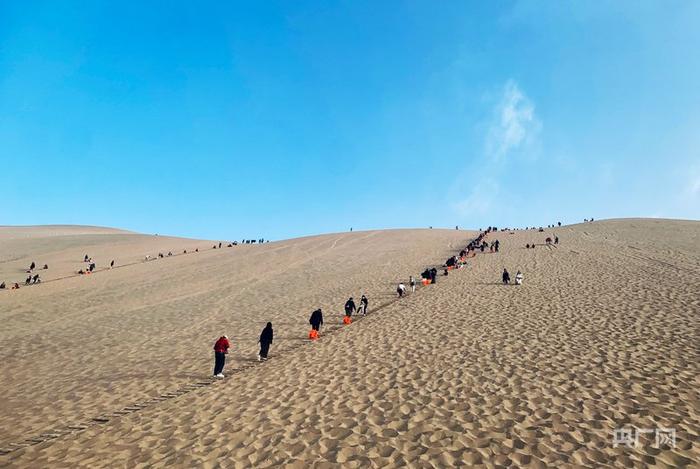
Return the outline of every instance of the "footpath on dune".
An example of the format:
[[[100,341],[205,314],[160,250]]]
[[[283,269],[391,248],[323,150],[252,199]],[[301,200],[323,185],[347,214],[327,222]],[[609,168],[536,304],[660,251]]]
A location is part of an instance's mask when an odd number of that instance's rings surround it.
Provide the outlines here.
[[[659,264],[665,253],[651,239],[639,257],[632,230],[621,233],[632,240],[628,249],[575,227],[556,230],[563,242],[558,246],[524,249],[525,242],[542,241],[533,232],[497,233],[502,245],[500,253],[479,255],[468,266],[362,320],[290,353],[149,409],[112,419],[106,427],[93,426],[77,434],[15,451],[8,463],[107,466],[119,460],[154,467],[173,465],[245,467],[282,464],[300,467],[351,467],[416,465],[438,467],[474,466],[585,467],[686,467],[698,462],[698,346],[697,289],[687,281],[685,268],[698,272],[697,252]],[[616,428],[675,429],[674,445],[654,447],[653,439],[632,447],[612,443]],[[526,279],[522,286],[502,286],[499,272],[522,270]]]
[[[226,312],[246,308],[234,314],[236,349],[228,367],[239,370],[251,367],[249,351],[255,347],[257,317],[269,307],[281,310],[272,316],[279,328],[274,353],[280,356],[305,343],[309,305],[324,305],[328,323],[336,327],[337,301],[360,284],[376,283],[366,290],[372,301],[371,310],[380,310],[395,287],[396,269],[402,269],[395,255],[402,256],[407,246],[415,247],[415,234],[409,230],[394,233],[359,233],[275,243],[257,249],[203,250],[198,256],[174,256],[157,262],[138,263],[87,278],[71,278],[20,291],[23,296],[9,295],[15,302],[4,314],[8,326],[3,332],[4,350],[2,391],[7,399],[3,406],[3,452],[49,441],[209,384],[206,370],[210,369],[212,330],[218,333],[216,324],[233,322]],[[436,261],[468,240],[468,232],[425,233],[442,241],[436,250],[428,245],[424,250],[439,252],[438,257],[420,251],[398,259],[409,258],[409,266],[425,266],[426,256]],[[184,358],[165,365],[150,343],[167,344],[168,350]],[[302,317],[290,323],[288,311],[301,305]],[[31,368],[44,379],[38,381],[22,371]],[[157,373],[149,376],[138,372],[146,366]],[[189,320],[188,310],[196,313],[196,324]],[[200,342],[204,350],[192,350],[191,344]],[[215,281],[207,281],[200,272],[207,272]],[[84,350],[98,347],[87,358]],[[328,263],[328,258],[338,260],[338,266]],[[173,364],[182,371],[173,376]],[[309,281],[299,284],[299,278],[308,277]],[[201,334],[210,334],[202,344]],[[389,286],[382,279],[392,279]]]

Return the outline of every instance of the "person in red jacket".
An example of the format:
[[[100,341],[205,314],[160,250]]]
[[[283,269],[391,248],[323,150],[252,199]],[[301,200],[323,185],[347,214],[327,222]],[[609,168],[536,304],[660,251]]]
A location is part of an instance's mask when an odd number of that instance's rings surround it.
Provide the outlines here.
[[[223,370],[225,363],[225,358],[227,353],[230,346],[230,343],[227,336],[223,334],[216,342],[214,346],[215,358],[214,377],[220,379],[224,378]]]

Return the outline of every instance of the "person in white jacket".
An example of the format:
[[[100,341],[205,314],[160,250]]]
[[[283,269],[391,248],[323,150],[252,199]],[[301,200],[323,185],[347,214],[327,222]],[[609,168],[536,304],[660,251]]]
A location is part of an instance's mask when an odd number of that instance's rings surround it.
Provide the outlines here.
[[[517,285],[521,285],[523,280],[523,274],[519,271],[517,271],[515,278],[515,284]]]

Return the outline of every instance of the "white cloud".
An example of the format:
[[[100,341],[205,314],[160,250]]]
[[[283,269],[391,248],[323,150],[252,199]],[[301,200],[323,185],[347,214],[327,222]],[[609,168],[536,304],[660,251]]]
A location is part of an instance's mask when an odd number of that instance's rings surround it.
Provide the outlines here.
[[[503,164],[507,158],[512,158],[517,152],[518,156],[533,155],[533,144],[537,142],[537,136],[542,126],[535,113],[535,106],[514,80],[509,80],[502,88],[500,95],[492,110],[492,118],[484,132],[484,150],[480,157],[486,164],[473,164],[462,172],[461,176],[455,180],[452,186],[450,197],[452,209],[462,217],[479,216],[493,214],[499,207],[498,201],[502,194],[501,179],[508,166]]]
[[[542,125],[535,114],[535,107],[531,100],[525,95],[515,81],[509,80],[504,86],[501,98],[494,110],[494,117],[486,138],[486,156],[496,161],[501,161],[511,152],[533,142]]]

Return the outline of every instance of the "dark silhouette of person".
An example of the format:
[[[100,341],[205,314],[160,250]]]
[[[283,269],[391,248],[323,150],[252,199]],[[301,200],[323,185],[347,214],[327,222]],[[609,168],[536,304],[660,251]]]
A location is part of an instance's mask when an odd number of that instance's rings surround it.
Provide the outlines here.
[[[502,276],[502,281],[504,285],[507,284],[509,284],[510,280],[510,276],[507,270],[504,268]]]
[[[266,326],[261,333],[259,340],[260,346],[259,360],[267,360],[269,349],[273,341],[273,332],[272,323],[268,322]]]
[[[0,283],[0,289],[6,289],[6,285],[5,282],[1,282],[3,283]]]
[[[323,317],[322,310],[320,309],[316,309],[318,310],[313,311],[310,317],[309,322],[312,327],[312,329],[318,331],[320,330],[320,326],[323,325]]]
[[[32,279],[33,283],[39,283],[41,282],[39,274],[36,274]]]
[[[31,282],[31,278],[32,280],[31,274],[30,277],[29,275],[25,281],[25,285],[29,285]]]
[[[431,270],[430,268],[430,276],[431,284],[435,284],[436,282],[437,274],[437,270],[436,268],[432,268]]]
[[[115,261],[113,260],[112,259],[110,263],[110,267],[111,269],[114,265]]]
[[[345,310],[345,315],[350,317],[356,310],[356,306],[352,297],[350,297],[345,304],[344,308]]]
[[[559,243],[559,239],[558,236],[555,236],[554,240],[554,244],[558,244]]]
[[[499,252],[499,249],[500,243],[497,239],[493,244],[495,248],[495,252]]]
[[[32,262],[30,266],[30,271],[35,269],[36,265],[35,262]]]
[[[93,272],[96,266],[96,264],[95,263],[91,263],[89,266],[89,271],[92,272]]]
[[[558,226],[560,227],[561,226],[561,222],[558,222]]]
[[[221,248],[222,248],[222,244],[220,241],[218,247]]]
[[[367,297],[363,294],[360,301],[361,307],[364,316],[365,315],[366,315],[368,311],[368,301]]]
[[[84,257],[84,262],[87,262],[89,258],[90,257],[86,254]]]
[[[48,269],[48,265],[46,264],[44,264],[43,269],[43,270],[47,270]]]

